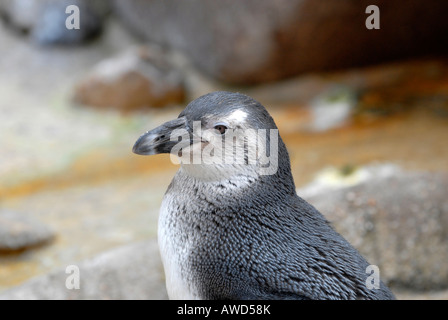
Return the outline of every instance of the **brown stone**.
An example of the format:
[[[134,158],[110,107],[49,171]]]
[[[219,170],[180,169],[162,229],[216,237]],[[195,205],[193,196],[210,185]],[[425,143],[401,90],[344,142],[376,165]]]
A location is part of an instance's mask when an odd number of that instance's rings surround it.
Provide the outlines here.
[[[75,94],[75,101],[82,104],[104,108],[113,108],[126,111],[148,107],[162,107],[170,104],[183,103],[185,96],[185,91],[181,74],[164,59],[162,52],[155,49],[142,47],[127,52],[117,57],[104,60],[96,66],[91,74],[76,87]]]
[[[33,218],[13,212],[7,211],[0,211],[0,253],[12,253],[29,249],[43,244],[48,242],[54,238],[54,232],[47,226]]]

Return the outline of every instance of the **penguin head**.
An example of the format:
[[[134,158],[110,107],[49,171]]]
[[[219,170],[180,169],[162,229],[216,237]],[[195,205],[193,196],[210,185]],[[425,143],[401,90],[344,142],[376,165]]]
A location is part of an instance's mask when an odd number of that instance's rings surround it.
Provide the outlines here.
[[[260,103],[248,96],[238,93],[224,92],[220,91],[207,94],[191,102],[180,114],[178,118],[167,122],[156,128],[145,133],[138,139],[133,148],[133,152],[140,155],[152,155],[162,153],[170,153],[173,162],[180,163],[182,168],[187,174],[203,180],[217,180],[237,175],[248,175],[255,176],[276,174],[278,168],[279,160],[284,161],[285,155],[289,166],[289,158],[274,121],[267,111]]]

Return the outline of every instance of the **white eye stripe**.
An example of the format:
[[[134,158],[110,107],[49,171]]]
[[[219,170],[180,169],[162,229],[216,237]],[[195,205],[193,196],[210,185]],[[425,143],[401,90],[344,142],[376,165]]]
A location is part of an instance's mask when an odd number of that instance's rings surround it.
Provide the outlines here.
[[[234,111],[224,118],[227,122],[221,121],[214,123],[213,128],[215,128],[219,126],[223,126],[227,128],[230,128],[244,121],[247,117],[247,113],[244,111],[238,109]]]
[[[248,114],[244,111],[240,109],[234,111],[226,118],[230,121],[240,122],[245,120],[246,119]]]

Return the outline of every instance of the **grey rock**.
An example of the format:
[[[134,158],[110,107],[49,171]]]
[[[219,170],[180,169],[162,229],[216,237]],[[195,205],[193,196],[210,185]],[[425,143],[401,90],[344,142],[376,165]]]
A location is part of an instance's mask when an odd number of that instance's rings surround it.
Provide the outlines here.
[[[50,4],[45,7],[37,22],[38,27],[33,28],[31,36],[37,43],[44,44],[78,44],[90,39],[99,34],[102,28],[102,22],[99,16],[86,1],[75,0],[77,1],[64,1]],[[66,7],[71,4],[73,4],[78,6],[80,13],[80,25],[79,29],[68,29],[66,26],[66,19],[70,16],[66,12]]]
[[[147,39],[184,51],[199,68],[216,78],[233,83],[250,84],[276,80],[305,72],[355,66],[439,51],[445,48],[444,40],[448,25],[445,13],[448,9],[448,3],[443,0],[435,0],[430,3],[424,0],[411,0],[404,6],[401,0],[383,0],[373,3],[369,0],[344,0],[332,2],[315,0],[228,0],[218,1],[196,0],[185,1],[181,0],[114,0],[115,12],[137,33]],[[368,30],[365,25],[367,17],[366,7],[375,3],[380,9],[380,30]]]
[[[48,242],[53,239],[55,235],[53,230],[49,227],[43,224],[34,218],[13,212],[7,211],[0,211],[0,252],[7,253],[25,250]]]
[[[34,0],[0,0],[0,10],[2,14],[14,28],[27,32],[34,28],[42,12],[42,7],[52,0],[40,0],[42,1]]]
[[[366,179],[361,179],[360,183],[339,189],[323,187],[319,193],[314,182],[310,188],[297,191],[303,196],[327,217],[337,230],[373,264],[379,266],[382,280],[394,287],[400,287],[413,290],[444,289],[448,288],[448,215],[448,175],[441,173],[422,173],[391,170],[383,170],[381,175],[372,174]]]
[[[40,44],[79,44],[96,36],[102,31],[104,20],[110,9],[108,1],[104,0],[16,0],[2,0],[1,9],[3,14],[9,22],[12,27],[30,33],[33,40]],[[80,11],[80,29],[76,30],[70,30],[66,28],[66,20],[70,14],[65,12],[68,5],[77,5]]]
[[[79,289],[67,289],[66,282],[73,284],[70,277],[75,273],[69,269],[63,268],[33,279],[0,295],[0,300],[106,300],[110,299],[131,300],[166,299],[167,297],[163,276],[163,272],[156,241],[153,239],[146,241],[132,244],[113,249],[88,260],[75,264],[79,268],[80,284]]]
[[[103,60],[95,66],[91,74],[81,81],[75,89],[75,100],[79,103],[92,106],[108,108],[114,108],[126,111],[147,107],[159,107],[171,104],[182,103],[186,95],[182,73],[166,58],[165,51],[156,46],[142,47],[131,49],[118,56]]]

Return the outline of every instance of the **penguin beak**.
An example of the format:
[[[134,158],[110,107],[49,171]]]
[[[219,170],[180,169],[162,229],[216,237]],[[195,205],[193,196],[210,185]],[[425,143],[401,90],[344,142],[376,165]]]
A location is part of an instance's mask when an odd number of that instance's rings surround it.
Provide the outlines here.
[[[133,147],[133,152],[139,155],[152,155],[164,153],[170,153],[172,149],[178,143],[178,137],[183,135],[188,134],[185,117],[180,117],[178,118],[167,122],[158,127],[143,134],[136,142]]]

